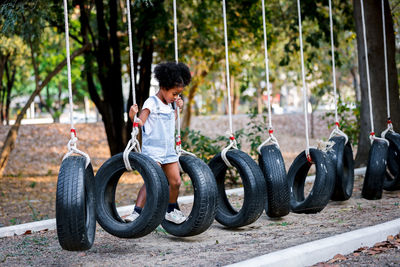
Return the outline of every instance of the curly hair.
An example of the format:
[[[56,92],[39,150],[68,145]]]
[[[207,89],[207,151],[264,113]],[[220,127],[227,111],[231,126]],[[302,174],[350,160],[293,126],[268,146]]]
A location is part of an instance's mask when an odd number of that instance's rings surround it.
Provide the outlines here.
[[[166,63],[161,63],[156,66],[154,71],[155,73],[155,77],[158,81],[161,88],[168,90],[178,86],[186,87],[190,83],[191,79],[191,74],[188,66],[183,63],[165,62]]]

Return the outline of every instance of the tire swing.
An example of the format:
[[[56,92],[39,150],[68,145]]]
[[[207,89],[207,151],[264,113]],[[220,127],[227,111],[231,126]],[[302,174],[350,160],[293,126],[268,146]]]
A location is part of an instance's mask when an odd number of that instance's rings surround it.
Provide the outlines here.
[[[69,103],[70,109],[70,118],[71,128],[70,132],[71,138],[67,145],[68,151],[63,158],[58,176],[56,198],[56,224],[58,240],[63,249],[71,251],[81,251],[90,249],[94,242],[96,226],[95,206],[94,179],[93,170],[89,156],[85,153],[77,149],[77,138],[73,120],[73,103],[71,81],[71,69],[70,60],[69,37],[67,0],[64,0],[65,35],[66,37],[66,52],[68,75]],[[81,156],[72,156],[73,153],[79,154]]]
[[[169,233],[175,236],[184,237],[197,235],[205,231],[210,227],[214,220],[217,206],[217,186],[211,169],[200,159],[193,154],[182,149],[181,144],[180,121],[180,114],[179,107],[177,107],[177,124],[176,147],[176,151],[178,155],[181,173],[187,173],[191,181],[194,190],[194,199],[192,209],[186,221],[180,224],[176,224],[164,219],[161,226]],[[176,6],[176,0],[173,0],[174,22],[175,61],[178,63],[178,44],[177,29]]]
[[[382,198],[383,185],[385,177],[386,167],[387,163],[386,163],[389,144],[389,141],[383,138],[379,138],[375,136],[374,130],[372,104],[369,72],[368,53],[365,24],[364,11],[363,0],[360,0],[361,6],[361,12],[363,32],[364,46],[366,65],[367,82],[368,88],[369,108],[370,114],[371,132],[369,137],[372,143],[370,148],[366,171],[361,195],[363,198],[371,200],[378,199]]]
[[[96,175],[96,196],[97,204],[96,208],[97,216],[97,220],[104,230],[113,235],[122,238],[136,238],[144,236],[152,232],[161,223],[164,218],[168,203],[169,193],[167,179],[160,166],[153,160],[149,157],[140,153],[140,146],[136,137],[139,132],[137,118],[135,117],[132,129],[131,137],[123,153],[116,154],[109,159],[101,166]],[[136,220],[126,223],[119,215],[115,203],[115,195],[118,182],[124,172],[137,170],[142,177],[146,186],[146,203],[140,215]],[[130,1],[127,0],[127,17],[130,53],[131,77],[133,103],[136,104],[135,91],[135,87],[133,67],[131,21],[130,14]],[[135,152],[130,151],[135,150]]]
[[[335,168],[327,153],[321,150],[314,148],[310,148],[308,133],[308,120],[307,116],[308,112],[307,99],[307,89],[305,79],[304,63],[302,37],[301,14],[300,0],[297,0],[298,11],[299,31],[300,44],[303,91],[303,98],[306,142],[306,149],[296,157],[288,172],[288,178],[291,195],[290,203],[292,211],[296,213],[316,213],[321,211],[328,203],[332,193],[335,181]],[[314,184],[308,196],[305,198],[304,191],[304,187],[307,174],[312,164],[315,164],[316,171]]]
[[[266,80],[268,96],[268,112],[269,124],[268,126],[269,138],[262,143],[260,145],[257,149],[259,156],[258,161],[266,182],[267,190],[267,200],[265,206],[265,211],[268,216],[272,218],[278,218],[287,215],[290,211],[290,196],[288,184],[286,176],[286,171],[283,157],[282,156],[278,142],[273,134],[274,130],[272,126],[272,116],[270,99],[271,95],[269,80],[268,53],[266,29],[265,24],[265,9],[264,0],[262,0],[262,9],[263,25],[264,41],[265,63]]]
[[[354,184],[354,163],[352,147],[347,135],[342,131],[340,129],[340,124],[339,124],[337,103],[338,103],[336,83],[335,65],[334,46],[333,24],[332,19],[332,7],[331,0],[329,0],[329,10],[330,24],[331,44],[332,66],[332,73],[334,93],[335,111],[335,127],[331,133],[329,139],[329,141],[334,143],[332,150],[328,151],[328,154],[336,169],[336,175],[335,184],[331,198],[331,200],[340,201],[348,200],[352,195]]]
[[[225,49],[227,90],[230,138],[230,144],[219,153],[211,159],[209,165],[215,177],[218,189],[218,206],[216,214],[216,220],[223,225],[229,228],[236,228],[250,224],[258,219],[262,213],[266,202],[266,184],[261,170],[255,161],[248,155],[237,148],[237,143],[233,134],[231,105],[230,92],[230,84],[228,50],[226,19],[225,0],[222,1],[223,8],[224,30]],[[225,177],[228,167],[233,167],[237,169],[242,180],[244,191],[244,199],[242,208],[238,211],[230,204],[225,191]]]
[[[389,144],[387,160],[387,165],[383,187],[385,190],[390,191],[400,190],[400,134],[396,133],[393,128],[390,112],[389,89],[388,75],[387,64],[387,55],[386,34],[384,5],[384,1],[382,0],[382,17],[383,33],[384,49],[385,71],[386,92],[387,108],[387,129],[382,132],[381,136],[389,141]]]

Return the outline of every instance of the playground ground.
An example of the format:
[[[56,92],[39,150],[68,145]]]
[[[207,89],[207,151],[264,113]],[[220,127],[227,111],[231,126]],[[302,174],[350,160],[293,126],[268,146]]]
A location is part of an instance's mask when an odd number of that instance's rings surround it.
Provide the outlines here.
[[[321,213],[310,215],[292,213],[278,220],[272,220],[264,214],[254,224],[235,230],[227,230],[215,221],[209,230],[197,236],[188,238],[177,238],[169,235],[161,228],[140,239],[120,239],[108,234],[98,226],[94,245],[91,250],[84,252],[64,252],[59,245],[55,231],[48,231],[0,239],[0,266],[43,265],[82,266],[103,266],[138,265],[143,266],[166,265],[186,265],[221,266],[307,242],[392,220],[400,217],[400,192],[384,192],[382,199],[373,201],[362,199],[360,195],[363,177],[359,175],[356,179],[353,196],[350,200],[342,202],[331,202]],[[57,173],[68,140],[69,125],[22,125],[16,147],[12,154],[4,176],[0,180],[0,227],[55,217],[55,197]],[[399,246],[383,245],[375,249],[364,249],[349,255],[340,255],[325,264],[350,266],[357,265],[366,266],[400,264]],[[302,125],[295,116],[287,117],[276,116],[275,125],[279,142],[288,168],[296,155],[304,149],[305,142],[301,129]],[[108,147],[101,123],[87,125],[82,123],[76,126],[79,140],[78,148],[90,154],[95,171],[109,156]],[[131,204],[140,185],[136,176],[126,176],[117,189],[119,206]],[[209,129],[209,135],[224,134],[222,127],[204,127],[204,123],[219,125],[225,125],[227,121],[215,121],[211,118],[199,118],[193,125],[194,129]],[[329,132],[320,120],[316,135],[321,138],[327,136]],[[233,196],[231,202],[240,207],[241,196]],[[238,118],[235,125],[239,126],[247,124],[243,118]],[[0,135],[4,138],[8,127],[1,127]],[[181,194],[190,194],[183,186]],[[190,205],[182,205],[184,211],[190,209]],[[316,145],[316,140],[312,140],[312,144]]]

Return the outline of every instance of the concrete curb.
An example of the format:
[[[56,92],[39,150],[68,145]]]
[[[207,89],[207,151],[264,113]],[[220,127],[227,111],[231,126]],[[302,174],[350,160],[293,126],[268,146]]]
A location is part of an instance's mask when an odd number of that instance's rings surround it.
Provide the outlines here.
[[[370,247],[376,243],[386,240],[388,235],[397,235],[400,231],[400,219],[396,219],[388,222],[369,227],[364,228],[311,242],[277,251],[227,266],[237,267],[242,266],[281,266],[290,267],[307,266],[333,258],[337,254],[348,254],[361,247],[367,246]]]
[[[27,232],[27,231],[36,232],[44,230],[52,230],[56,229],[56,223],[55,219],[51,219],[45,220],[35,222],[0,228],[0,238],[4,237],[17,235],[21,235]],[[120,215],[123,216],[130,214],[132,211],[134,206],[130,204],[129,206],[125,206],[117,208]],[[178,202],[181,204],[188,204],[193,202],[193,195],[189,196],[178,197]],[[226,190],[227,195],[237,194],[238,195],[243,195],[243,188],[237,188],[235,189]],[[355,169],[355,175],[361,175],[365,174],[366,167],[363,168]],[[316,176],[310,176],[306,178],[306,182],[313,182]]]

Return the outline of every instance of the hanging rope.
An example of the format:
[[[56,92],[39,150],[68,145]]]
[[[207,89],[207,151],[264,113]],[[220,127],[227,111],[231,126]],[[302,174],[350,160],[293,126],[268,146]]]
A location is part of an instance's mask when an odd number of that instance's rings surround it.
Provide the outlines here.
[[[64,0],[64,10],[65,32],[66,47],[67,69],[68,86],[69,94],[69,102],[70,124],[71,124],[70,128],[70,132],[71,138],[67,145],[68,151],[63,158],[63,160],[65,159],[74,153],[80,154],[86,158],[86,167],[90,164],[90,159],[89,155],[77,149],[77,143],[78,139],[74,125],[73,116],[73,102],[72,91],[71,74],[70,51],[69,36],[68,15],[68,11],[67,0]]]
[[[221,155],[222,158],[225,163],[228,167],[232,167],[232,166],[226,156],[226,154],[230,148],[238,149],[236,140],[233,134],[232,112],[231,102],[230,83],[229,65],[228,46],[227,32],[226,13],[225,0],[222,1],[223,7],[223,11],[224,33],[225,50],[226,72],[226,78],[228,97],[228,105],[229,127],[229,137],[230,143],[227,147],[222,150]]]
[[[265,68],[267,89],[268,99],[267,98],[268,108],[268,113],[269,123],[268,128],[269,138],[259,145],[257,149],[258,153],[261,154],[261,148],[265,145],[270,142],[274,144],[279,148],[278,140],[274,137],[273,132],[272,119],[271,104],[270,97],[271,99],[271,94],[269,78],[268,53],[267,38],[266,29],[265,8],[264,0],[262,0],[262,10],[263,24],[264,44],[265,64]]]
[[[386,133],[390,131],[394,132],[391,119],[390,110],[389,91],[388,71],[387,64],[387,51],[386,36],[385,17],[385,13],[384,0],[381,1],[382,5],[382,18],[383,32],[384,52],[385,72],[385,79],[386,91],[387,111],[387,128],[386,130],[382,132],[381,137],[385,138]]]
[[[298,12],[299,33],[300,43],[301,60],[302,78],[303,88],[302,86],[303,96],[304,113],[305,125],[306,144],[306,148],[305,150],[307,159],[311,164],[312,162],[310,151],[309,139],[308,130],[308,102],[307,89],[305,79],[305,73],[304,60],[303,49],[302,32],[301,13],[300,0],[297,0]]]
[[[364,9],[363,0],[360,0],[361,6],[361,12],[363,31],[364,46],[365,54],[366,65],[367,81],[368,93],[369,103],[370,119],[371,127],[370,138],[371,144],[375,139],[379,139],[385,141],[389,146],[389,141],[383,138],[379,138],[375,136],[373,120],[372,101],[371,95],[370,78],[369,72],[368,51],[365,24]]]
[[[176,151],[179,157],[183,154],[191,155],[192,156],[196,157],[195,154],[189,152],[182,149],[181,144],[181,132],[180,113],[180,109],[181,108],[177,107],[177,125],[176,146]],[[174,31],[175,61],[177,64],[178,62],[178,45],[177,24],[177,17],[176,0],[173,0],[173,5]],[[179,163],[179,166],[181,170],[182,173],[183,171],[181,167]]]
[[[334,47],[334,41],[333,28],[332,7],[331,0],[329,0],[329,6],[330,26],[331,46],[332,67],[333,84],[334,92],[335,112],[335,127],[333,131],[331,133],[329,139],[330,139],[335,136],[341,136],[345,137],[345,145],[348,141],[348,137],[344,132],[340,130],[340,126],[338,116],[338,105],[337,107],[338,99],[337,93],[336,78],[335,62]]]
[[[140,147],[139,141],[137,140],[137,136],[139,132],[139,123],[140,119],[135,115],[133,124],[132,128],[131,137],[123,153],[123,158],[125,166],[128,171],[132,171],[129,159],[129,153],[133,150],[139,153],[141,152]],[[126,5],[127,5],[126,14],[127,12],[128,34],[129,44],[130,66],[131,76],[130,74],[132,93],[133,104],[136,104],[136,100],[135,89],[136,85],[134,77],[133,53],[132,34],[131,26],[130,5],[130,0],[127,0]]]

